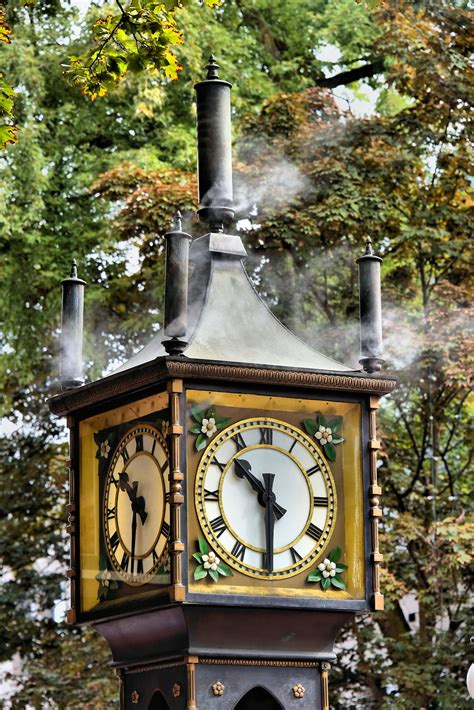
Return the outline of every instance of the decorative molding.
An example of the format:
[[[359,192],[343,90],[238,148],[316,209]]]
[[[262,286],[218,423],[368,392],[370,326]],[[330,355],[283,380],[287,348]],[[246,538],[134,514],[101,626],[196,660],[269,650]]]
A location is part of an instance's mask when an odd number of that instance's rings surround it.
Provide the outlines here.
[[[186,665],[186,658],[182,658],[175,661],[158,662],[149,664],[144,666],[140,665],[135,667],[125,667],[120,669],[121,672],[126,673],[127,677],[129,675],[152,671],[174,668],[179,667]]]
[[[281,368],[258,365],[192,360],[181,356],[159,358],[150,363],[114,374],[92,383],[57,394],[48,401],[52,412],[61,416],[124,395],[128,395],[156,385],[170,377],[184,378],[243,381],[255,383],[279,385],[359,392],[381,396],[390,392],[396,387],[397,381],[394,377],[382,375],[369,375],[364,372],[345,373],[292,370]]]
[[[380,442],[377,438],[376,423],[376,417],[379,406],[378,398],[372,396],[369,400],[369,441],[368,445],[370,454],[370,488],[369,486],[370,517],[372,544],[371,558],[372,564],[372,594],[373,609],[381,612],[384,608],[384,597],[380,590],[380,564],[383,560],[383,556],[379,550],[379,520],[382,516],[382,511],[379,497],[382,493],[382,490],[378,483],[377,460],[377,453],[381,446]]]
[[[336,373],[332,374],[328,373],[280,369],[228,364],[220,364],[205,362],[194,362],[183,360],[172,360],[167,363],[169,373],[181,377],[234,380],[241,381],[243,380],[268,384],[281,384],[297,386],[307,386],[338,390],[363,392],[381,395],[391,392],[396,386],[398,380],[391,378],[353,374],[353,375]]]
[[[186,660],[187,678],[187,699],[186,710],[197,710],[196,701],[196,665],[199,661],[198,657],[190,656],[185,659]]]
[[[326,662],[322,662],[321,665],[321,710],[329,710],[329,676],[330,664]]]
[[[184,502],[184,496],[182,490],[182,483],[184,479],[184,475],[181,470],[180,453],[180,442],[183,431],[180,421],[180,401],[183,391],[183,382],[179,379],[171,379],[168,384],[170,420],[168,433],[170,442],[169,448],[170,454],[170,520],[171,518],[169,549],[171,564],[171,579],[170,596],[172,601],[185,601],[185,590],[182,581],[182,557],[184,549],[184,545],[181,539],[181,520],[180,509]]]
[[[269,660],[259,659],[221,658],[199,657],[199,664],[220,665],[243,666],[262,666],[266,667],[270,666],[281,667],[308,668],[319,668],[319,662]]]

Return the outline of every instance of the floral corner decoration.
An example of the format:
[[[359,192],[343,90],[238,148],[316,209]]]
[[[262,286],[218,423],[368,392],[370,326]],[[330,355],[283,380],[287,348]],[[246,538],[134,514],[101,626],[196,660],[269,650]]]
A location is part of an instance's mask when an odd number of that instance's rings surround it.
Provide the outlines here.
[[[118,582],[113,577],[112,572],[108,568],[105,558],[101,555],[99,565],[100,571],[95,577],[99,584],[97,598],[101,601],[105,601],[111,589],[113,590],[118,588]]]
[[[211,405],[209,408],[201,409],[195,406],[191,407],[191,415],[195,421],[190,429],[191,433],[197,434],[195,445],[196,450],[199,451],[205,448],[208,440],[211,439],[216,432],[221,430],[232,420],[217,415],[215,406]]]
[[[310,573],[307,579],[308,582],[320,583],[323,591],[327,591],[332,586],[343,591],[347,588],[345,582],[340,575],[347,570],[347,566],[339,561],[342,555],[342,549],[339,545],[329,553],[328,557],[321,562],[314,571]]]
[[[113,432],[109,432],[108,437],[104,439],[102,439],[101,433],[94,433],[94,439],[97,446],[96,459],[102,459],[107,460],[111,451],[114,441],[113,441],[115,437]]]
[[[316,439],[327,459],[332,462],[336,460],[336,446],[344,442],[344,438],[337,435],[341,428],[343,423],[343,416],[336,416],[329,420],[323,415],[319,413],[315,419],[305,419],[303,424],[307,433]]]
[[[219,575],[226,576],[233,576],[231,569],[225,564],[216,555],[209,547],[207,543],[202,537],[198,539],[199,552],[193,554],[193,558],[199,563],[194,572],[194,580],[197,581],[203,579],[209,575],[213,582],[217,582],[219,578]]]

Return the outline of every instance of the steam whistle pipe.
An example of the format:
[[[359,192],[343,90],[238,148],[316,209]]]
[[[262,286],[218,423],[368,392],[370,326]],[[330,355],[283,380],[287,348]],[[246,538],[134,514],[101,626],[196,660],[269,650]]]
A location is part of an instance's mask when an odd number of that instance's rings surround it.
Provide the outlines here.
[[[197,105],[198,182],[199,214],[200,220],[209,223],[211,231],[223,231],[224,224],[229,222],[234,218],[233,201],[231,125],[230,83],[219,79],[218,74],[219,66],[211,54],[207,67],[207,79],[195,85]]]
[[[172,230],[165,235],[166,245],[165,298],[164,333],[171,339],[163,341],[163,345],[168,353],[173,355],[182,353],[188,343],[184,340],[187,330],[188,267],[189,259],[189,248],[191,239],[190,235],[182,231],[181,220],[181,214],[177,212],[173,221]]]
[[[382,324],[381,287],[380,267],[383,259],[373,254],[371,240],[367,237],[365,254],[357,259],[359,271],[360,332],[361,357],[359,361],[365,371],[371,373],[380,371],[384,363],[383,354]]]
[[[77,277],[77,263],[73,260],[69,277],[61,281],[62,291],[62,302],[60,364],[60,383],[63,390],[71,389],[84,384],[82,355],[83,335],[84,289],[86,282]]]

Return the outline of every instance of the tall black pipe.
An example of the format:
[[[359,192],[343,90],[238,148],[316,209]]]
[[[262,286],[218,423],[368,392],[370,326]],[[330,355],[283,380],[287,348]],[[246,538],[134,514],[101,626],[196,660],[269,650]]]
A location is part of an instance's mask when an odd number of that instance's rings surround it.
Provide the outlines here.
[[[384,363],[383,355],[382,322],[381,288],[380,267],[383,259],[373,254],[371,240],[367,237],[365,254],[357,259],[359,270],[360,332],[361,357],[359,361],[365,371],[370,373],[380,371]]]
[[[169,336],[171,340],[163,341],[163,345],[169,354],[180,354],[185,348],[187,343],[184,339],[186,335],[187,327],[188,268],[189,258],[189,247],[191,239],[190,235],[182,231],[181,222],[181,214],[177,212],[174,219],[172,230],[165,235],[166,246],[165,297],[165,306],[164,329],[165,335]]]
[[[218,78],[218,66],[212,54],[207,65],[207,79],[195,85],[197,104],[198,181],[199,199],[198,217],[209,224],[211,231],[222,231],[225,224],[234,218],[233,201],[232,169],[231,116],[230,96],[231,84]]]
[[[84,384],[82,354],[83,332],[84,294],[85,281],[77,277],[77,265],[74,259],[71,266],[70,277],[61,281],[62,289],[62,317],[60,363],[60,382],[62,389],[71,389]]]

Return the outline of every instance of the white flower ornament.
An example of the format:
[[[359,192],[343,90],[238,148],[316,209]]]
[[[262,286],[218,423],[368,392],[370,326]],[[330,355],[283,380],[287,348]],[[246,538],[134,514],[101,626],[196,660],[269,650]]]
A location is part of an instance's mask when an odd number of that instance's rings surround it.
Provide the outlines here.
[[[214,416],[209,418],[203,418],[202,421],[201,432],[206,435],[209,439],[217,430],[216,422]]]
[[[100,444],[100,456],[103,458],[107,459],[111,449],[108,440],[106,440]]]
[[[209,569],[216,570],[220,560],[215,554],[215,553],[211,551],[207,554],[203,554],[202,559],[203,565],[205,569]]]

